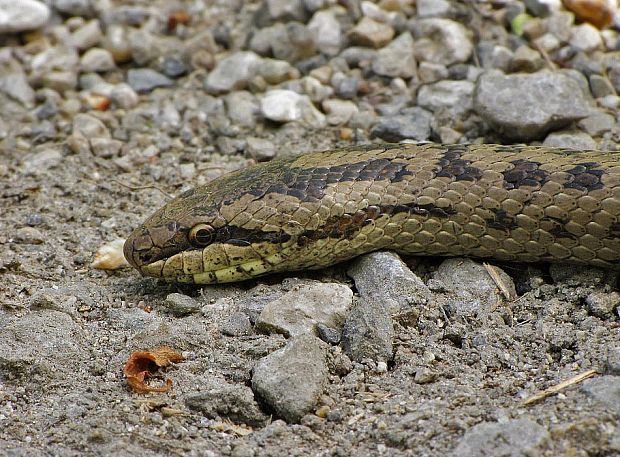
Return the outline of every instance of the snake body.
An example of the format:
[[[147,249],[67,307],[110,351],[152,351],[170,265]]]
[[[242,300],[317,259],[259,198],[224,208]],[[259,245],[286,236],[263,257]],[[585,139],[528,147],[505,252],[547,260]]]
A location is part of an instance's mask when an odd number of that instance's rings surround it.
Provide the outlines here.
[[[275,272],[322,268],[374,250],[389,249],[406,255],[468,256],[520,262],[555,261],[616,268],[620,260],[620,163],[616,153],[593,151],[572,151],[536,146],[403,144],[384,144],[317,152],[260,164],[222,176],[203,186],[187,191],[160,209],[129,236],[124,249],[125,256],[143,275],[199,284],[237,281]]]

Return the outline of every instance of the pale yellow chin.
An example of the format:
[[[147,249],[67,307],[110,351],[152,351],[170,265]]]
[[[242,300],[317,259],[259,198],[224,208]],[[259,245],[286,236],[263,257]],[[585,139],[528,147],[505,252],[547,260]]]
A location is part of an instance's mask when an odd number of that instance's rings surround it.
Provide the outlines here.
[[[282,264],[287,258],[283,253],[281,245],[279,251],[276,246],[266,243],[256,243],[249,246],[237,246],[221,244],[211,245],[201,250],[185,251],[165,259],[141,267],[140,270],[143,275],[181,283],[208,284],[214,284],[241,281],[250,279],[265,274],[278,271],[277,266]]]

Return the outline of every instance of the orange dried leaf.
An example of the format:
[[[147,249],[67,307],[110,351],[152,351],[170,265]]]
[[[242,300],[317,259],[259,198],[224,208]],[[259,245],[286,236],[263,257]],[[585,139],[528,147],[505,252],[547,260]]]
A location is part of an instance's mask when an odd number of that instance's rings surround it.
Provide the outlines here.
[[[600,29],[610,26],[613,22],[614,10],[613,4],[607,0],[564,0],[564,4],[567,9],[571,11],[581,20],[589,22]]]
[[[168,17],[168,21],[167,25],[168,31],[173,31],[179,23],[184,25],[188,24],[190,20],[190,16],[188,12],[183,10],[179,10],[171,13]]]
[[[164,346],[151,351],[138,351],[131,354],[126,363],[123,372],[127,379],[128,384],[136,393],[161,392],[167,392],[172,386],[172,380],[166,380],[166,386],[154,387],[149,386],[145,383],[145,379],[155,373],[158,369],[183,360],[183,356],[169,347]]]

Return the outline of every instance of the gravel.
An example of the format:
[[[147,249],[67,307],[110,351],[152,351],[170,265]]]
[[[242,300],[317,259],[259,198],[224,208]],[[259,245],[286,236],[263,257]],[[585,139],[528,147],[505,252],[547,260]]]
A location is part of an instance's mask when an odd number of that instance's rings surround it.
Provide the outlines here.
[[[279,275],[241,284],[203,288],[157,282],[126,268],[103,272],[90,266],[99,247],[122,238],[172,196],[252,163],[309,151],[385,141],[444,141],[452,143],[530,142],[576,148],[618,149],[620,92],[619,35],[615,24],[600,30],[566,8],[571,2],[533,0],[504,2],[281,0],[253,2],[162,1],[24,0],[0,3],[0,349],[0,453],[10,455],[315,455],[327,449],[335,455],[565,455],[613,455],[618,453],[618,318],[617,273],[567,265],[499,265],[500,283],[507,287],[508,299],[478,260],[401,259],[385,251],[325,270]],[[152,350],[165,344],[183,354],[185,360],[157,372],[150,383],[173,382],[169,392],[141,395],[129,391],[121,370],[132,351]],[[522,400],[592,368],[602,374],[525,407]]]

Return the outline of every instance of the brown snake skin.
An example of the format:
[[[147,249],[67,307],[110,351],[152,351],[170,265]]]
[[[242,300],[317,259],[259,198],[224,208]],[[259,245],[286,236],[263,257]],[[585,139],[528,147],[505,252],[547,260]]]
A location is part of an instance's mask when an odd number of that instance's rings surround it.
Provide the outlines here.
[[[231,173],[187,192],[167,204],[132,233],[125,244],[125,256],[142,274],[180,282],[211,283],[237,281],[273,272],[320,268],[375,250],[388,249],[404,254],[475,257],[524,262],[557,261],[616,268],[620,259],[620,164],[617,153],[561,150],[544,147],[488,145],[384,144],[333,150],[277,160]]]

